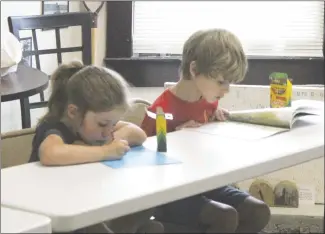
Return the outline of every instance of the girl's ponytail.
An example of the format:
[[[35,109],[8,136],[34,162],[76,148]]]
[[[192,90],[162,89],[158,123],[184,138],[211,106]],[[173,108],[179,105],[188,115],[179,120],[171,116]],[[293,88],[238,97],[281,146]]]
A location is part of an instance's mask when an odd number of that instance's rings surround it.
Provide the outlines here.
[[[84,67],[82,63],[78,62],[72,62],[68,64],[63,64],[58,67],[54,72],[51,77],[52,92],[49,98],[48,105],[48,112],[40,121],[40,123],[47,121],[47,122],[58,121],[62,118],[67,102],[67,96],[66,87],[69,80],[73,75],[79,71]]]

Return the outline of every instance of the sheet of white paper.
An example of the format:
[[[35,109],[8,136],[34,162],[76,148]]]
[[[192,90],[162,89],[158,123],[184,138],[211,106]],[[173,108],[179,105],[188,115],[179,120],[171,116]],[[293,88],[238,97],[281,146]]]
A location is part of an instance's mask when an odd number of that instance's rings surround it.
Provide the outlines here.
[[[315,203],[315,190],[314,186],[310,185],[299,185],[299,205],[306,204],[310,205],[314,205]]]
[[[247,140],[257,140],[263,138],[268,137],[281,132],[288,131],[287,129],[273,127],[258,125],[248,124],[236,122],[217,122],[219,123],[207,124],[202,126],[198,128],[187,128],[183,130],[195,131],[208,134],[217,135],[234,138],[237,138]]]

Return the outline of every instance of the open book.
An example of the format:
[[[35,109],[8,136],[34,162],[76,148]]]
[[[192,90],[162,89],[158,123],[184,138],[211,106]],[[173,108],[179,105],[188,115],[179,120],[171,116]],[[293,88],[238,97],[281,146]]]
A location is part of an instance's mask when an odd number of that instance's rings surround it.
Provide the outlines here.
[[[324,102],[311,100],[297,100],[292,102],[292,106],[283,108],[272,108],[256,109],[236,111],[231,111],[229,115],[229,120],[225,122],[219,122],[216,124],[208,124],[196,129],[187,129],[190,130],[237,138],[252,140],[263,138],[282,132],[287,131],[294,127],[305,115],[313,115],[320,116],[324,115]]]
[[[277,127],[282,128],[291,129],[295,123],[301,116],[310,115],[320,115],[324,114],[324,102],[311,100],[297,100],[292,102],[292,106],[283,108],[269,108],[248,110],[238,111],[234,111],[230,112],[229,120],[233,121],[254,124],[269,126]]]

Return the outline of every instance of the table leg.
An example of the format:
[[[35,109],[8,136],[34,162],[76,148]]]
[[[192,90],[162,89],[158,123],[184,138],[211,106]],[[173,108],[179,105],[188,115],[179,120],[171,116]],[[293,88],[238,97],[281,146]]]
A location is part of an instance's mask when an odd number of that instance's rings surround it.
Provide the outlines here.
[[[44,92],[41,92],[40,94],[40,98],[41,102],[44,102],[45,100]]]
[[[29,104],[29,97],[20,99],[21,116],[22,126],[23,130],[25,128],[30,128],[31,126],[30,108]]]

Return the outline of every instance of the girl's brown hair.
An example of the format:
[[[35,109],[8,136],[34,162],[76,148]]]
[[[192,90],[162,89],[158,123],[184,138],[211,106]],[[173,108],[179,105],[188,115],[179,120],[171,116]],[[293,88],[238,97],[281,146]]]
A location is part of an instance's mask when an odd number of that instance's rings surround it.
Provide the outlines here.
[[[53,122],[60,121],[64,114],[68,104],[73,104],[77,106],[79,111],[82,116],[88,111],[99,112],[109,111],[115,108],[121,108],[126,110],[129,106],[128,101],[127,88],[127,84],[121,75],[114,71],[109,69],[93,66],[85,66],[79,62],[70,62],[72,63],[60,65],[51,76],[52,93],[51,94],[48,103],[48,111],[40,121],[40,123],[45,122]]]

